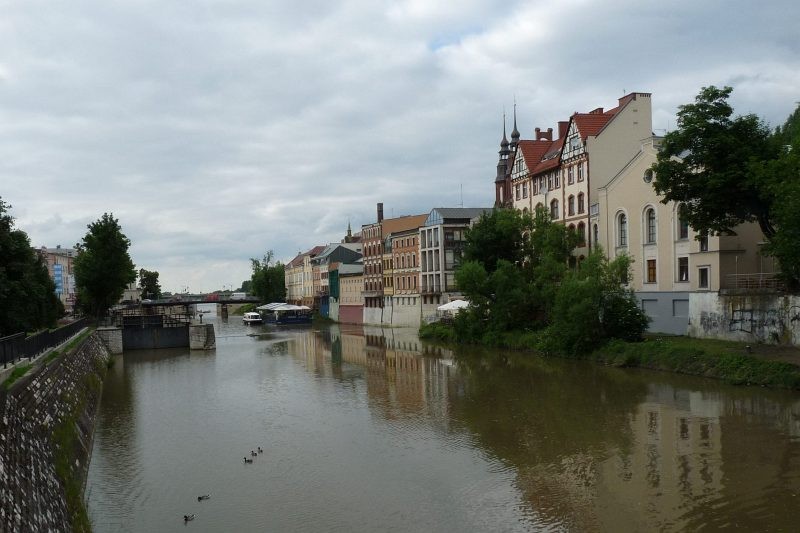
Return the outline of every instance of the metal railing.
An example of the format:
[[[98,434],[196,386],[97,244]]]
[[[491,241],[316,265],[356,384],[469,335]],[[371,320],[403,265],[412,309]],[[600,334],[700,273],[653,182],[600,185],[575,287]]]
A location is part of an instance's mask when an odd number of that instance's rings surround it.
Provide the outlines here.
[[[54,330],[44,331],[28,336],[24,332],[0,338],[0,361],[5,369],[9,363],[13,364],[24,358],[32,359],[45,351],[62,343],[90,324],[89,319],[84,318]]]
[[[785,283],[774,273],[752,273],[748,274],[730,274],[726,275],[724,284],[721,288],[725,289],[746,290],[777,290],[775,291],[785,290]]]

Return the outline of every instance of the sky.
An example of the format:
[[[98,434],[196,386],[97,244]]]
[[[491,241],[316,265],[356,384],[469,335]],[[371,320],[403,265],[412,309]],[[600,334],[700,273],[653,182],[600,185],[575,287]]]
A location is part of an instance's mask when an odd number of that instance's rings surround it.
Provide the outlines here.
[[[479,1],[383,0],[230,1],[0,0],[0,198],[10,204],[16,227],[27,232],[34,246],[73,246],[105,212],[114,213],[131,243],[130,254],[137,268],[159,271],[162,290],[199,292],[235,288],[250,277],[250,260],[271,251],[283,262],[314,246],[341,240],[349,222],[355,231],[376,220],[376,202],[383,202],[386,217],[426,213],[435,207],[491,207],[504,110],[511,117],[515,100],[521,138],[532,138],[534,127],[553,127],[576,111],[615,107],[618,97],[633,91],[652,93],[654,133],[675,129],[678,105],[692,102],[701,87],[730,85],[736,114],[756,113],[772,126],[780,125],[800,102],[800,2],[723,0],[655,2],[624,0]]]

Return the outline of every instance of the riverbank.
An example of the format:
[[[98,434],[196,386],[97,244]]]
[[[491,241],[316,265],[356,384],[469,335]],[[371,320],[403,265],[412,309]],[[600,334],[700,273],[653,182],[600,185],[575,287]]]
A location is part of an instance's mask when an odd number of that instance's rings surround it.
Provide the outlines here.
[[[108,349],[96,334],[86,338],[79,337],[50,355],[41,357],[39,365],[0,391],[0,490],[4,495],[0,508],[0,531],[91,531],[82,498],[83,486],[88,466],[95,416],[109,357]]]
[[[644,368],[719,379],[735,385],[755,385],[773,388],[800,390],[800,349],[796,348],[674,336],[649,335],[642,342],[630,342],[615,340],[589,353],[575,356],[556,353],[543,353],[538,349],[539,337],[536,333],[508,333],[493,338],[485,346],[518,350],[545,357],[556,357],[591,360],[607,366]],[[420,338],[442,342],[446,344],[459,344],[451,327],[443,324],[431,324],[420,328]]]

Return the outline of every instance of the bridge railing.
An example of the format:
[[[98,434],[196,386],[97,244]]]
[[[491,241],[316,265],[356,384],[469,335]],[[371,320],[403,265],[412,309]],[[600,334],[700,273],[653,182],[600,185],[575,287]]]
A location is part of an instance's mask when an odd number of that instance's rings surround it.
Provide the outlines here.
[[[24,332],[0,338],[0,361],[5,369],[9,363],[13,364],[24,358],[32,359],[45,351],[62,343],[90,324],[89,319],[84,318],[53,330],[44,331],[28,336]]]

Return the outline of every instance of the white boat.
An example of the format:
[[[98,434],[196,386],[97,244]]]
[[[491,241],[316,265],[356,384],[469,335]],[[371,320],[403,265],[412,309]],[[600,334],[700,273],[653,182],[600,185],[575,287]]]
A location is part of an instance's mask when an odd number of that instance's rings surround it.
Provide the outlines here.
[[[248,324],[259,324],[263,322],[261,315],[257,312],[248,312],[243,315],[243,323],[247,325]]]

